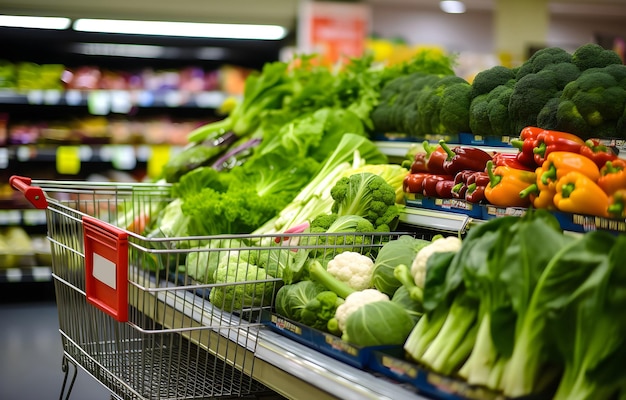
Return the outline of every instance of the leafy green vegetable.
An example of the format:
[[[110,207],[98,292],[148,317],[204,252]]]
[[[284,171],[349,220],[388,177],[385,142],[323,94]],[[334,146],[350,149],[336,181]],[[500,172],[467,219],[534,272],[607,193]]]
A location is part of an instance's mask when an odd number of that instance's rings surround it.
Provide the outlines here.
[[[394,277],[393,272],[396,266],[402,264],[410,266],[420,249],[428,245],[430,241],[413,237],[408,235],[402,235],[396,239],[391,240],[383,245],[378,252],[374,264],[373,284],[376,289],[392,297],[395,292],[402,284]]]
[[[414,321],[407,311],[400,304],[390,301],[378,301],[364,304],[348,316],[342,338],[345,341],[361,346],[400,345],[404,343],[414,325]]]
[[[308,183],[295,197],[291,202],[278,212],[276,216],[252,233],[257,234],[270,234],[282,232],[290,228],[310,221],[318,215],[331,212],[333,201],[330,193],[331,189],[345,171],[351,168],[360,166],[365,163],[378,164],[387,163],[387,158],[372,141],[360,135],[345,133],[333,153],[326,158],[317,174]]]
[[[552,330],[556,347],[564,362],[564,370],[555,394],[554,399],[558,400],[573,399],[602,399],[616,398],[617,393],[624,389],[623,368],[623,361],[626,354],[626,324],[621,315],[626,306],[626,269],[622,268],[626,253],[626,237],[620,234],[605,260],[596,267],[576,290],[571,292],[564,305],[552,315],[547,327]]]
[[[421,301],[415,301],[410,295],[408,289],[402,286],[396,290],[391,299],[391,301],[396,303],[405,309],[406,312],[410,315],[413,321],[415,325],[423,315],[423,309]]]
[[[501,387],[507,396],[521,396],[542,390],[538,384],[541,375],[545,375],[547,366],[553,354],[547,327],[547,322],[550,315],[563,309],[571,295],[581,288],[597,268],[604,263],[615,242],[615,236],[603,231],[592,231],[562,247],[546,267],[539,279],[530,299],[526,312],[518,318],[515,334],[515,343],[511,357],[505,368]],[[570,349],[575,352],[584,350]]]
[[[237,104],[229,116],[223,120],[201,126],[188,134],[188,139],[191,143],[213,138],[227,131],[233,131],[237,136],[242,137],[251,134],[258,126],[267,110],[281,107],[283,103],[283,98],[290,93],[291,88],[287,72],[287,64],[282,62],[265,63],[262,71],[248,76],[245,83],[243,100]]]
[[[322,284],[307,280],[291,284],[282,286],[276,294],[275,306],[277,314],[304,324],[313,328],[325,331],[328,321],[333,318],[337,307],[343,303],[343,299],[339,297],[334,292],[328,291]]]
[[[341,216],[350,215],[354,215],[363,217],[370,221],[376,230],[389,231],[397,224],[397,218],[399,214],[399,210],[396,204],[395,188],[386,182],[384,178],[374,174],[365,172],[362,172],[339,179],[331,189],[331,195],[334,201],[330,211]]]

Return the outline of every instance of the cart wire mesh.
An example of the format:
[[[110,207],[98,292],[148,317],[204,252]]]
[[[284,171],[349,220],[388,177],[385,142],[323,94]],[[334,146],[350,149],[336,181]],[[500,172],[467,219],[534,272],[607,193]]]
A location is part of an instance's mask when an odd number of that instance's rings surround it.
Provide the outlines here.
[[[262,329],[264,310],[272,310],[275,292],[284,284],[278,276],[287,263],[295,263],[299,254],[315,254],[322,259],[348,249],[366,254],[377,250],[385,242],[404,233],[314,234],[299,233],[275,235],[228,235],[197,237],[168,237],[159,234],[147,236],[135,232],[152,223],[162,209],[172,202],[169,185],[141,183],[131,184],[32,180],[31,184],[42,189],[47,200],[46,219],[52,254],[52,268],[64,355],[105,385],[116,396],[126,399],[198,399],[222,397],[238,397],[269,392],[266,386],[252,378],[257,331]],[[127,318],[122,322],[89,300],[86,285],[89,280],[86,264],[85,232],[87,221],[90,217],[114,227],[128,236],[127,265],[121,266],[127,279],[124,308]],[[220,273],[234,276],[228,283],[213,280]]]

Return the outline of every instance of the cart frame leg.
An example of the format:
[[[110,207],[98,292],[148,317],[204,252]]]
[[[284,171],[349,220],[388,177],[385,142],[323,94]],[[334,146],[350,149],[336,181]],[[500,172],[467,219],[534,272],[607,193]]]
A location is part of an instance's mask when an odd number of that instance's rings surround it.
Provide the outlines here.
[[[72,390],[77,376],[78,370],[77,366],[74,361],[70,360],[64,353],[62,360],[61,368],[64,373],[64,378],[61,390],[59,397],[59,400],[64,400],[62,399],[68,400],[70,396]],[[72,364],[73,368],[73,373],[71,379],[67,388],[67,394],[66,391],[66,386],[68,382],[69,372],[69,364]]]

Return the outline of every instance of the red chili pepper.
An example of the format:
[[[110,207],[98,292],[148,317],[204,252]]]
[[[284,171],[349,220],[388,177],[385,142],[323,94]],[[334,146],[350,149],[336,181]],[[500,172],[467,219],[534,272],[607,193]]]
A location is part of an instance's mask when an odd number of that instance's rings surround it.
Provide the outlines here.
[[[454,181],[452,180],[442,180],[437,182],[435,188],[436,194],[438,198],[449,199],[453,197],[452,194],[452,190],[455,185]]]
[[[523,163],[519,159],[519,153],[508,153],[496,152],[492,157],[495,166],[507,166],[515,169],[519,169],[531,171],[533,170],[533,168]],[[532,162],[534,165],[534,158],[532,158]]]
[[[562,151],[576,153],[580,153],[580,148],[584,145],[584,141],[578,136],[568,133],[550,130],[546,130],[537,136],[533,150],[535,162],[541,166],[551,152]]]
[[[597,168],[602,168],[609,161],[615,161],[618,157],[611,147],[606,146],[596,139],[588,139],[580,148],[580,154],[585,156],[592,160],[599,167]]]
[[[441,146],[437,146],[431,145],[428,141],[424,141],[423,146],[426,153],[426,165],[428,172],[435,174],[445,174],[446,172],[444,167],[444,163],[449,155],[445,151]]]
[[[484,171],[486,165],[492,158],[490,154],[483,150],[475,147],[465,146],[455,146],[454,148],[450,148],[445,141],[441,140],[438,142],[447,154],[447,158],[444,162],[444,169],[447,174],[454,175],[463,170]]]
[[[406,193],[422,193],[423,189],[423,182],[426,176],[431,175],[428,173],[410,173],[405,176],[403,183],[403,191]]]
[[[454,177],[450,175],[430,174],[423,179],[422,195],[429,197],[436,197],[437,195],[436,186],[438,181],[454,181]]]

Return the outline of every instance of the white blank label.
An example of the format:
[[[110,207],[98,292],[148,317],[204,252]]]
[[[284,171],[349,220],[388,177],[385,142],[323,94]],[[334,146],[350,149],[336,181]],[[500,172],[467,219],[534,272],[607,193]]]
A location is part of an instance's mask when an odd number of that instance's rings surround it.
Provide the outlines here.
[[[93,253],[93,276],[100,281],[112,288],[116,290],[116,264],[96,253]]]

